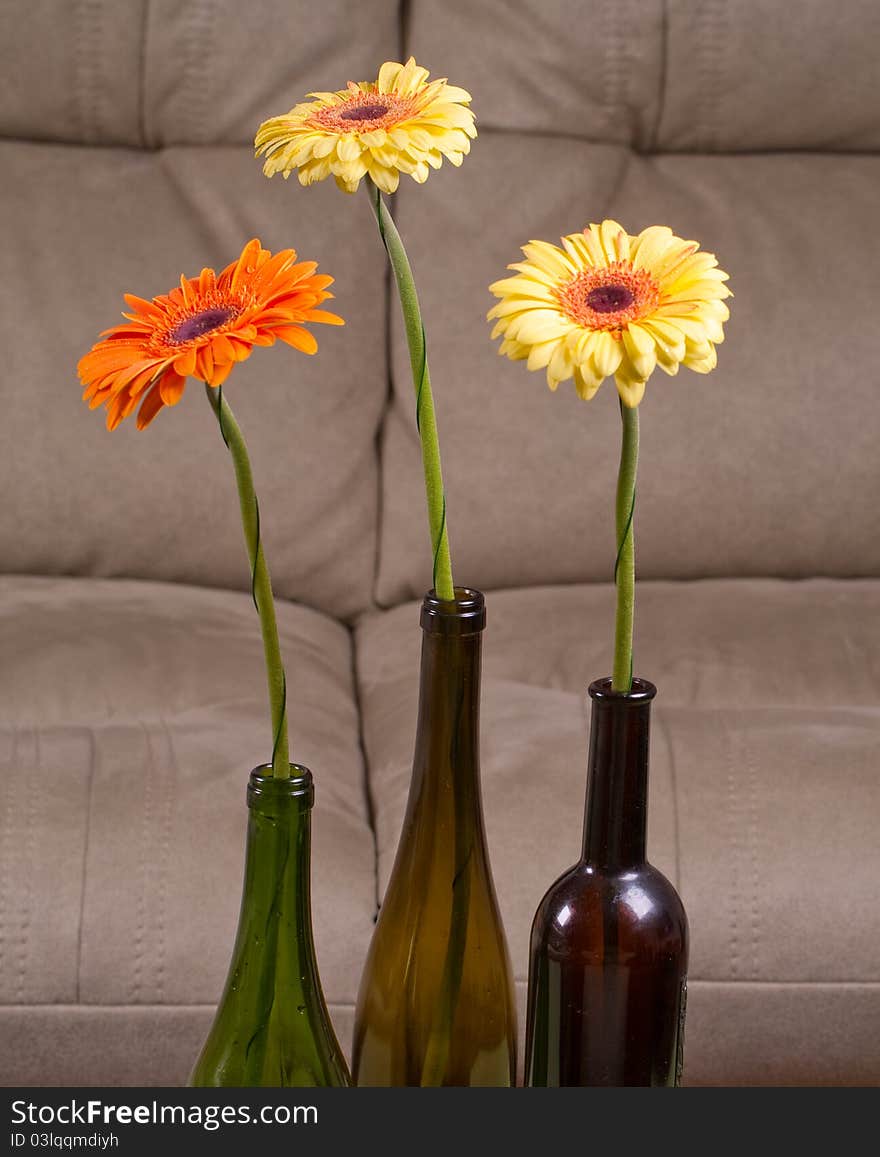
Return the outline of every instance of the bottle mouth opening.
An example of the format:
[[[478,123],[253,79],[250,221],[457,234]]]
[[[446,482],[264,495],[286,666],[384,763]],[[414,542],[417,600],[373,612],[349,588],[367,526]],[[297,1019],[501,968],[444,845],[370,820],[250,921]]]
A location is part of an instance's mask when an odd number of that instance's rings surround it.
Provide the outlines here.
[[[486,619],[485,599],[483,593],[473,588],[455,587],[455,600],[441,600],[432,589],[424,597],[421,608],[420,621],[423,630],[434,634],[463,635],[476,633],[485,629]]]
[[[258,765],[250,774],[247,792],[247,801],[249,807],[258,801],[268,802],[292,799],[301,799],[307,807],[312,807],[314,800],[314,790],[312,773],[306,766],[290,763],[290,777],[277,777],[272,774],[272,764]]]
[[[597,702],[620,704],[626,706],[636,706],[650,703],[656,695],[657,691],[656,686],[648,680],[633,677],[631,690],[625,692],[613,690],[611,676],[593,681],[589,686],[589,694],[592,699]]]

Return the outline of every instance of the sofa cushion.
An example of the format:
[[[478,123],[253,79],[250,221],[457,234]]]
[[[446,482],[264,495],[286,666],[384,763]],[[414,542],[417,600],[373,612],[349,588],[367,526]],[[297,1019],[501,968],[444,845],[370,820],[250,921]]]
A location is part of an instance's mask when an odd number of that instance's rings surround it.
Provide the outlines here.
[[[479,123],[486,127],[575,136],[595,141],[626,142],[643,151],[732,151],[778,149],[868,150],[880,147],[877,73],[874,46],[880,36],[880,12],[873,0],[850,0],[836,7],[821,0],[800,0],[795,9],[776,0],[525,0],[444,0],[411,0],[411,46],[425,65],[472,90]]]
[[[337,307],[348,323],[344,332],[316,326],[321,351],[311,360],[284,347],[257,355],[237,369],[227,390],[253,454],[275,584],[280,593],[344,617],[370,605],[376,551],[378,474],[375,440],[387,392],[384,260],[365,202],[349,201],[328,185],[310,190],[261,176],[252,141],[261,120],[287,110],[311,89],[335,88],[375,72],[377,62],[399,52],[398,6],[394,0],[330,0],[318,8],[304,0],[263,0],[247,7],[236,0],[78,0],[10,0],[0,11],[0,213],[5,241],[0,252],[0,346],[5,352],[4,420],[0,425],[0,553],[5,571],[173,580],[244,589],[247,583],[231,476],[198,383],[191,381],[182,407],[143,439],[124,427],[111,439],[79,400],[75,363],[103,330],[120,320],[124,291],[147,297],[170,290],[182,274],[227,265],[254,234],[273,250],[291,246],[336,278]],[[137,518],[138,534],[126,532],[130,519]]]
[[[148,297],[171,289],[182,272],[196,275],[203,265],[225,266],[255,234],[272,250],[292,246],[336,279],[334,303],[346,327],[315,326],[320,351],[310,358],[282,345],[258,350],[237,368],[224,389],[249,444],[261,506],[264,541],[276,591],[342,617],[370,605],[374,570],[378,473],[374,441],[387,393],[382,256],[365,202],[348,200],[327,185],[311,190],[263,178],[250,150],[241,148],[172,149],[154,152],[0,142],[0,164],[11,177],[0,184],[0,214],[6,239],[0,251],[0,277],[7,288],[0,317],[0,343],[5,352],[4,406],[0,434],[0,553],[5,571],[174,580],[247,590],[249,579],[232,468],[200,381],[190,379],[182,402],[139,433],[131,420],[109,435],[102,414],[89,412],[76,379],[76,361],[107,327],[120,320],[124,291]]]
[[[880,582],[753,582],[641,583],[637,600],[636,671],[658,684],[652,737],[649,857],[679,887],[691,921],[690,1004],[686,1077],[690,1083],[876,1083],[880,1076],[873,1040],[880,1020],[880,919],[874,897],[880,862],[875,832],[880,796],[877,762],[880,728]],[[488,840],[520,998],[524,1005],[530,921],[546,887],[577,858],[580,849],[588,730],[587,684],[610,670],[613,591],[608,586],[501,591],[488,597],[488,623],[484,643],[482,771]],[[420,635],[416,604],[366,618],[357,631],[358,676],[378,844],[380,892],[388,881],[407,797],[416,716]]]
[[[0,1033],[4,1038],[0,1082],[20,1084],[183,1084],[219,998],[231,954],[242,884],[248,772],[272,750],[258,619],[248,595],[152,583],[0,577],[0,830],[4,965],[0,971]],[[292,757],[312,768],[316,782],[313,865],[315,935],[325,993],[342,1040],[347,1047],[356,987],[375,912],[374,846],[366,809],[349,632],[317,611],[280,603],[277,617],[288,674]],[[131,1049],[132,1034],[146,1032],[144,1051]]]
[[[579,400],[570,381],[552,395],[543,376],[499,357],[484,316],[492,301],[487,289],[530,237],[552,240],[610,214],[633,232],[660,221],[716,252],[736,294],[717,370],[708,376],[654,374],[642,404],[636,540],[641,577],[880,575],[880,462],[875,443],[877,338],[870,317],[879,282],[864,239],[873,235],[880,157],[851,155],[639,156],[621,147],[539,135],[482,132],[461,169],[437,172],[424,187],[405,187],[398,195],[398,220],[419,280],[447,490],[450,546],[456,581],[484,588],[611,579],[614,555],[613,498],[620,444],[620,422],[614,382],[607,382],[589,404]],[[394,308],[394,406],[385,425],[379,599],[385,605],[420,596],[430,583],[430,557],[409,364]]]
[[[362,79],[375,73],[377,62],[397,52],[399,37],[397,0],[326,0],[318,7],[308,0],[261,0],[244,6],[239,0],[87,0],[59,4],[57,0],[6,0],[0,9],[0,135],[47,140],[154,147],[178,144],[252,143],[259,122],[288,109],[312,89],[343,88],[348,79]]]

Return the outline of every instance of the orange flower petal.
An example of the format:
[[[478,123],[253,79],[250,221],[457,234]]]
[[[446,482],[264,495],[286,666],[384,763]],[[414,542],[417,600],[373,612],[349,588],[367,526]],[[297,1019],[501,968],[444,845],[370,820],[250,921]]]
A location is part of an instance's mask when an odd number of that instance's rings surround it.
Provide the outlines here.
[[[143,430],[150,424],[164,405],[158,383],[145,397],[137,416],[136,425],[138,430]],[[109,416],[108,419],[108,427],[112,429],[109,425]]]
[[[231,340],[224,334],[219,334],[212,338],[210,343],[212,350],[213,357],[215,362],[225,362],[237,360],[235,348]]]
[[[213,387],[217,387],[223,384],[228,377],[233,367],[234,363],[231,362],[224,365],[215,366],[211,376],[208,380],[208,384]]]
[[[272,331],[276,337],[304,353],[313,354],[317,352],[318,346],[316,339],[309,331],[297,326],[275,326]]]
[[[310,310],[306,318],[312,322],[319,322],[324,324],[337,325],[345,325],[344,319],[332,313],[321,310]]]
[[[159,392],[161,396],[162,403],[167,406],[177,405],[183,395],[186,383],[186,377],[170,370],[163,375],[158,384]]]
[[[245,245],[238,259],[218,274],[206,267],[197,278],[181,277],[178,286],[150,301],[129,294],[124,297],[130,312],[123,315],[126,321],[105,331],[94,347],[79,360],[78,369],[84,400],[93,408],[106,406],[108,426],[112,429],[137,409],[137,428],[147,427],[162,407],[175,405],[183,395],[187,378],[194,375],[216,387],[226,380],[235,364],[249,357],[255,346],[270,346],[279,338],[304,353],[315,354],[318,343],[304,323],[345,324],[337,315],[315,307],[332,296],[325,288],[333,283],[332,277],[317,274],[315,261],[297,262],[293,248],[272,254],[254,238]]]
[[[262,252],[261,243],[256,239],[251,239],[244,248],[241,255],[232,268],[230,286],[233,291],[237,290],[248,275],[254,273],[258,268],[257,264],[259,256]]]
[[[198,377],[203,381],[207,382],[211,380],[214,367],[214,362],[212,346],[209,344],[199,348],[196,359],[195,372]]]
[[[262,265],[259,270],[261,282],[268,283],[280,277],[282,273],[292,260],[295,260],[296,255],[295,251],[291,249],[281,251],[273,256]]]
[[[242,361],[247,359],[250,355],[252,351],[252,343],[241,340],[235,335],[227,335],[226,339],[233,351],[232,356],[235,361]]]
[[[176,357],[173,363],[174,371],[184,378],[193,374],[196,367],[196,348],[190,348],[183,353]]]
[[[137,313],[142,315],[149,319],[162,316],[162,311],[153,303],[134,295],[124,294],[124,301]]]

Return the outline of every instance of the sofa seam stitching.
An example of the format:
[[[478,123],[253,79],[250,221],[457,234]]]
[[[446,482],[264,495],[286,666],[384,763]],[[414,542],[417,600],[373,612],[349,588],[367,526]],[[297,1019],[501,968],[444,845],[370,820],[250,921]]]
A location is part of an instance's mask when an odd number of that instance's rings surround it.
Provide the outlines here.
[[[776,987],[790,989],[808,989],[812,988],[880,990],[880,980],[838,980],[810,979],[806,980],[742,979],[702,978],[698,976],[688,976],[688,986],[723,986],[733,988],[764,987]],[[45,1001],[32,1003],[0,1002],[0,1010],[61,1009],[112,1009],[146,1011],[153,1008],[166,1009],[216,1009],[216,1001],[180,1002],[173,1003],[135,1002],[110,1004],[62,1001],[56,1002]],[[356,1009],[356,1001],[337,1001],[327,999],[328,1008]],[[515,984],[523,987],[527,986],[527,978],[514,978]]]
[[[6,972],[3,966],[7,953],[7,942],[11,939],[6,933],[12,931],[12,924],[6,920],[11,904],[11,895],[9,884],[12,873],[4,870],[3,853],[10,848],[14,832],[13,817],[14,811],[13,790],[16,761],[18,727],[13,724],[11,728],[10,759],[10,774],[2,776],[6,791],[4,795],[5,808],[0,827],[0,977]]]
[[[139,889],[136,906],[136,929],[133,941],[134,961],[131,980],[130,993],[132,1003],[139,1003],[142,986],[143,962],[146,918],[146,902],[147,889],[149,832],[152,813],[152,797],[155,768],[146,724],[141,723],[146,743],[149,773],[143,777],[144,786],[143,815],[140,827],[140,852],[138,869]]]
[[[165,911],[167,892],[168,869],[171,841],[171,830],[173,814],[172,803],[176,765],[172,736],[166,721],[162,719],[162,727],[168,754],[168,759],[165,766],[170,769],[171,783],[166,786],[164,805],[162,808],[156,905],[157,948],[156,959],[156,990],[160,1000],[164,994],[167,949],[166,938]]]
[[[137,134],[143,148],[148,148],[150,144],[150,137],[148,131],[148,76],[150,19],[151,15],[150,0],[142,0],[139,63],[138,119]]]
[[[752,898],[750,912],[751,949],[753,977],[757,978],[760,973],[759,960],[759,906],[760,884],[758,853],[758,828],[757,767],[754,753],[747,736],[744,742],[745,750],[745,758],[748,775],[747,793],[749,808],[749,856],[751,875]]]
[[[80,892],[80,902],[77,941],[75,991],[77,1004],[81,1002],[82,990],[82,975],[83,949],[85,938],[85,923],[88,865],[91,831],[91,817],[97,757],[97,746],[95,730],[92,726],[87,726],[89,739],[90,757],[86,791],[86,805]]]
[[[669,0],[660,0],[659,71],[655,113],[649,136],[650,143],[647,152],[657,154],[668,96],[668,80],[670,68],[669,54],[670,48],[670,31]]]
[[[726,733],[727,741],[724,746],[726,769],[726,810],[728,817],[729,833],[728,838],[731,865],[730,886],[729,962],[733,979],[739,979],[739,932],[738,927],[739,905],[738,885],[739,863],[739,845],[737,829],[736,784],[730,740],[731,736],[730,730],[723,721],[722,728]]]
[[[673,823],[673,835],[675,878],[676,889],[680,894],[682,890],[682,880],[679,803],[678,792],[678,783],[675,764],[675,754],[670,731],[665,722],[662,712],[658,712],[656,719],[663,737],[668,760],[672,799]]]
[[[22,858],[27,867],[21,907],[22,916],[18,940],[16,993],[20,1001],[24,995],[29,951],[31,946],[32,911],[33,899],[33,875],[35,819],[34,800],[34,793],[26,791],[24,848]],[[35,768],[39,774],[41,753],[39,730],[35,724],[33,731]]]
[[[354,628],[349,628],[350,650],[350,664],[352,695],[357,716],[358,745],[361,753],[363,771],[362,782],[367,822],[372,839],[373,853],[373,869],[374,907],[372,917],[374,922],[379,908],[379,858],[378,835],[376,821],[376,807],[371,786],[370,768],[364,729],[365,716],[362,701],[358,667],[358,650]]]

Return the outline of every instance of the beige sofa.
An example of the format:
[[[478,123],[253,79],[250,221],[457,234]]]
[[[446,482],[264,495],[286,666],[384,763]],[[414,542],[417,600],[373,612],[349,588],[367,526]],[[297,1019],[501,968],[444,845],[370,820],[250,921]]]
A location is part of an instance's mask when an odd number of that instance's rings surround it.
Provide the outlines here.
[[[691,1084],[875,1084],[880,1078],[880,850],[880,483],[877,306],[880,87],[875,57],[880,10],[874,0],[478,0],[323,0],[7,0],[0,8],[0,350],[0,1081],[7,1084],[174,1084],[184,1082],[225,976],[240,894],[247,772],[267,755],[263,673],[229,463],[199,386],[143,435],[125,426],[111,436],[79,400],[75,360],[119,313],[122,292],[165,293],[181,272],[226,264],[254,234],[272,249],[292,245],[333,274],[346,329],[321,332],[317,358],[263,350],[238,369],[227,391],[252,447],[288,669],[294,754],[316,773],[315,921],[325,993],[347,1048],[359,975],[405,807],[416,707],[420,599],[431,575],[406,351],[366,197],[264,179],[249,147],[257,123],[316,89],[337,88],[407,54],[472,91],[480,135],[461,170],[446,166],[422,188],[405,180],[394,206],[421,286],[444,457],[456,578],[488,592],[482,763],[489,846],[523,1006],[529,922],[545,886],[578,855],[585,775],[587,682],[610,670],[612,523],[619,417],[610,383],[589,406],[498,358],[487,335],[488,288],[529,237],[553,238],[611,214],[633,232],[660,221],[718,253],[736,295],[717,373],[651,381],[642,411],[636,670],[659,685],[652,750],[650,856],[678,885],[691,917],[692,956],[685,1078]]]

